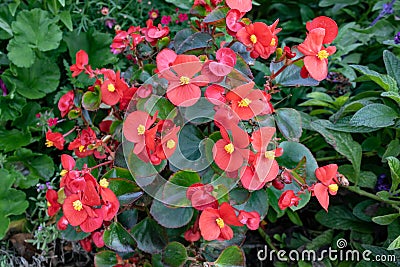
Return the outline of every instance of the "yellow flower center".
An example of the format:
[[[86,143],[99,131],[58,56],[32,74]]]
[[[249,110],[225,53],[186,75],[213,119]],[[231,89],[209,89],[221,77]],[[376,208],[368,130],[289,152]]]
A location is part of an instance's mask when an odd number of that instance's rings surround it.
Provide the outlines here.
[[[217,218],[216,221],[217,225],[221,228],[223,228],[225,224],[224,223],[223,219],[221,218]]]
[[[251,99],[246,98],[242,99],[240,102],[239,100],[238,106],[241,107],[248,107],[249,105],[252,101],[250,100]]]
[[[275,152],[273,151],[266,151],[264,154],[265,158],[269,159],[270,160],[274,160],[275,156]]]
[[[231,143],[228,144],[224,146],[225,151],[229,154],[232,154],[234,151],[235,150],[233,144]]]
[[[145,132],[145,126],[141,124],[137,127],[137,131],[138,135],[143,135]]]
[[[48,140],[47,139],[45,144],[47,147],[51,147],[55,145],[54,144],[52,141]]]
[[[254,44],[257,42],[257,38],[256,35],[252,34],[250,37],[250,41]]]
[[[80,152],[84,152],[85,150],[85,146],[81,145],[82,146],[78,146],[80,147],[78,148]]]
[[[73,204],[73,208],[78,211],[81,211],[83,207],[82,202],[79,200],[77,200],[72,203]]]
[[[62,176],[62,177],[66,175],[68,172],[68,171],[64,169],[60,172],[60,176]]]
[[[106,188],[108,188],[109,184],[109,183],[106,178],[102,178],[104,179],[101,179],[99,183],[101,187]]]
[[[115,86],[113,84],[109,84],[107,87],[108,91],[110,92],[114,92],[115,90]]]
[[[47,207],[51,207],[51,204],[48,200],[47,203]]]
[[[332,184],[328,186],[329,190],[335,192],[337,192],[339,188],[337,184]]]
[[[270,43],[270,46],[275,46],[276,45],[276,41],[273,37]]]
[[[322,50],[318,52],[317,57],[321,60],[328,58],[329,54],[326,50]]]
[[[155,12],[152,12],[151,15],[152,18],[157,18],[158,16],[159,15]]]
[[[170,149],[174,148],[176,144],[177,143],[173,140],[171,139],[167,141],[167,148]]]
[[[189,84],[190,80],[190,78],[185,76],[181,76],[180,79],[180,85],[185,85]]]

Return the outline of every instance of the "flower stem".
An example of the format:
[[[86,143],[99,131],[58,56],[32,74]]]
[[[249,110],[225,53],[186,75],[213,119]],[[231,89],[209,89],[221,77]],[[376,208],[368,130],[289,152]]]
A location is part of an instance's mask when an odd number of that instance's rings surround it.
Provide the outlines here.
[[[356,193],[363,196],[368,197],[374,200],[375,200],[388,204],[398,206],[400,205],[400,201],[396,201],[387,199],[383,199],[380,197],[376,195],[363,190],[358,187],[354,186],[350,186],[346,187],[348,190]]]

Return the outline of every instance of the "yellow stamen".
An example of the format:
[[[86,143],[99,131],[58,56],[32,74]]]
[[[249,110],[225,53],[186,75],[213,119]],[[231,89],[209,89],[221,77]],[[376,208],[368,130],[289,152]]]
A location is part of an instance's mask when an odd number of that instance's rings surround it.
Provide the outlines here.
[[[275,46],[276,45],[276,41],[273,37],[270,43],[270,46]]]
[[[115,90],[115,86],[113,84],[109,84],[107,88],[109,92],[114,92]]]
[[[174,148],[176,144],[177,143],[173,140],[171,139],[167,141],[167,148],[170,149]]]
[[[269,159],[270,160],[274,160],[275,158],[275,152],[273,151],[266,151],[264,154],[265,158]]]
[[[224,223],[223,219],[221,218],[217,218],[216,221],[217,225],[221,228],[223,228],[225,224]]]
[[[51,204],[48,200],[47,203],[47,207],[51,207]]]
[[[85,150],[85,146],[81,145],[82,146],[78,146],[80,147],[78,148],[80,152],[84,152]]]
[[[231,143],[228,144],[224,146],[225,151],[229,154],[232,154],[234,151],[235,150],[233,144]]]
[[[255,36],[254,34],[250,36],[250,40],[254,45],[257,41],[257,39],[256,34]]]
[[[46,145],[47,147],[51,147],[54,146],[54,142],[50,141],[51,140],[46,140],[45,146]]]
[[[145,126],[141,124],[137,127],[137,131],[138,135],[143,135],[145,132]]]
[[[157,18],[158,16],[159,15],[155,12],[152,12],[151,15],[152,18]]]
[[[180,79],[180,85],[185,85],[189,84],[190,80],[190,78],[185,76],[181,76]]]
[[[106,178],[104,178],[100,180],[99,185],[104,188],[108,188],[109,184],[109,183]]]
[[[249,105],[252,101],[250,100],[251,99],[246,98],[242,99],[240,102],[239,100],[238,106],[241,107],[248,107]]]
[[[332,184],[328,186],[329,190],[335,192],[337,192],[339,188],[337,184]]]
[[[68,172],[68,171],[64,169],[60,172],[60,176],[62,176],[62,177],[66,175]]]
[[[321,60],[328,58],[329,54],[326,50],[322,50],[318,52],[317,57]]]
[[[78,211],[81,211],[83,207],[82,202],[79,200],[77,200],[72,203],[73,204],[73,208]]]

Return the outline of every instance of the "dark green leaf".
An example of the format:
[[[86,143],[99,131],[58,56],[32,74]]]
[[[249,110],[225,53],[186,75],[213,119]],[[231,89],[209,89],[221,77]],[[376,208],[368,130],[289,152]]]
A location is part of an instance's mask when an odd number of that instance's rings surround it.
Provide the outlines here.
[[[7,55],[9,60],[19,67],[27,67],[25,68],[32,66],[35,60],[35,54],[33,50],[25,43],[19,43],[14,39],[13,39],[7,44],[7,49],[9,53]]]
[[[380,86],[386,91],[389,91],[398,92],[398,88],[396,82],[396,80],[390,76],[382,74],[379,73],[369,69],[368,67],[360,65],[349,65],[352,67],[363,74],[371,80],[378,84]]]
[[[94,258],[94,263],[96,267],[106,267],[113,266],[117,265],[118,261],[115,252],[107,250],[103,251],[102,251],[96,254]]]
[[[397,190],[398,186],[400,183],[400,160],[394,157],[387,157],[386,160],[387,160],[391,171],[392,183],[391,189],[392,191]]]
[[[219,7],[215,9],[204,18],[203,22],[209,24],[221,24],[225,23],[225,19],[228,11],[229,11],[229,8],[227,7]]]
[[[69,11],[65,10],[63,11],[59,14],[61,20],[68,29],[69,31],[73,31],[73,26],[71,16]]]
[[[298,142],[302,134],[302,123],[300,114],[295,109],[289,108],[280,108],[275,111],[275,119],[278,127],[283,136],[290,141],[296,141]]]
[[[400,248],[400,236],[399,236],[393,241],[392,242],[387,249],[390,250],[394,250]]]
[[[103,237],[105,245],[110,248],[118,252],[126,253],[135,251],[135,241],[133,237],[131,235],[121,224],[117,222],[113,222],[104,232]]]
[[[381,225],[388,225],[390,224],[400,216],[399,212],[394,214],[388,214],[386,215],[373,217],[372,220],[373,222],[378,224]]]
[[[121,212],[123,213],[118,214],[118,221],[121,223],[123,227],[127,229],[131,229],[137,222],[138,218],[138,210],[136,209],[128,209],[128,210]]]
[[[189,51],[201,49],[203,50],[209,47],[211,47],[212,41],[212,37],[209,33],[203,32],[196,32],[196,33],[189,35],[184,41],[180,42],[176,42],[177,39],[175,37],[175,49],[177,54],[181,54]]]
[[[388,106],[381,104],[371,104],[364,107],[355,113],[351,120],[350,119],[350,124],[356,126],[365,126],[375,128],[381,128],[390,126],[395,124],[395,120],[400,116],[397,112]]]
[[[6,96],[0,96],[0,120],[3,121],[13,120],[14,121],[17,117],[21,116],[21,112],[24,113],[24,109],[23,109],[26,104],[26,99],[18,95],[12,95],[10,94]],[[22,123],[30,123],[30,120],[27,120]],[[34,117],[36,113],[34,113],[33,115]]]
[[[358,180],[353,167],[354,166],[348,165],[342,165],[340,166],[339,167],[339,172],[349,179],[349,181],[355,183],[358,181],[358,186],[363,187],[371,188],[371,189],[375,188],[376,180],[377,182],[377,177],[373,172],[367,171],[361,171],[359,175]]]
[[[1,129],[0,127],[0,150],[7,152],[15,150],[19,148],[27,145],[31,143],[31,136],[30,132],[25,131],[23,132],[16,129],[9,130]]]
[[[144,105],[145,110],[150,114],[153,116],[157,110],[158,112],[158,117],[161,119],[173,119],[176,115],[177,111],[175,108],[175,106],[164,97],[159,96],[155,95],[152,95],[146,102]]]
[[[264,190],[259,190],[251,192],[250,198],[244,203],[236,206],[238,209],[243,210],[250,212],[252,211],[256,211],[260,214],[261,218],[264,218],[268,211],[269,204],[269,200],[267,192]]]
[[[214,264],[218,267],[233,267],[246,266],[244,253],[243,252],[241,248],[237,246],[230,246],[222,251],[222,252]]]
[[[178,267],[183,265],[186,261],[188,257],[186,249],[181,243],[177,242],[170,242],[172,243],[168,243],[168,244],[164,250],[163,255],[163,262],[164,262],[169,266],[174,267]]]
[[[383,57],[385,65],[388,75],[396,79],[398,87],[400,87],[400,60],[396,55],[391,52],[387,50],[386,49],[383,53]]]
[[[91,233],[86,233],[82,231],[76,231],[76,227],[74,227],[70,225],[68,225],[67,229],[63,231],[61,231],[61,235],[62,239],[69,241],[78,241],[83,239],[89,236],[90,234]]]
[[[157,200],[153,200],[153,203],[151,207],[150,212],[155,220],[161,225],[167,228],[178,228],[188,224],[191,220],[194,212],[193,208],[177,208],[179,207],[170,208],[166,206],[161,202]]]
[[[134,181],[134,179],[132,176],[132,175],[128,169],[119,167],[115,167],[109,171],[105,174],[104,174],[102,178],[123,178],[127,179],[131,181]]]
[[[157,222],[147,217],[139,223],[134,226],[131,230],[131,232],[136,242],[139,249],[147,253],[153,254],[161,252],[167,243],[167,237],[164,230],[161,226],[157,224]]]

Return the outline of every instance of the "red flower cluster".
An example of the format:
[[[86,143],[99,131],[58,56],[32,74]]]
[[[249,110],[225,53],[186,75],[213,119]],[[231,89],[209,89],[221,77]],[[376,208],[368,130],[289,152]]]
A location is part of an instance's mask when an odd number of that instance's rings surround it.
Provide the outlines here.
[[[338,182],[337,178],[338,172],[337,173],[338,167],[336,164],[330,164],[316,169],[315,174],[317,178],[320,182],[313,185],[311,190],[323,208],[328,212],[329,200],[329,194],[336,195],[338,188]]]
[[[109,183],[106,179],[102,179],[99,183],[90,173],[90,169],[75,170],[75,160],[69,155],[63,154],[61,157],[61,162],[64,169],[61,173],[62,176],[60,186],[64,188],[65,198],[62,204],[62,209],[64,214],[58,222],[59,229],[66,229],[67,225],[79,226],[82,231],[87,232],[92,232],[98,229],[103,225],[103,221],[111,221],[116,214],[119,208],[119,202],[116,196],[108,187]],[[48,213],[51,217],[58,212],[61,206],[57,192],[50,190],[46,194],[48,205]]]
[[[118,54],[124,52],[128,47],[131,51],[132,50],[136,49],[136,46],[144,40],[144,35],[143,37],[140,33],[140,29],[141,30],[139,26],[135,27],[136,26],[131,26],[127,31],[119,30],[113,40],[111,46],[111,50],[114,54]]]
[[[151,162],[156,165],[160,164],[162,160],[169,158],[174,153],[178,143],[178,138],[177,134],[180,128],[181,127],[175,125],[171,120],[159,120],[157,123],[157,111],[152,117],[147,113],[143,111],[134,111],[128,115],[123,126],[123,131],[126,139],[129,141],[134,143],[134,147],[133,152],[141,159],[146,162],[152,161]]]
[[[78,135],[68,146],[68,150],[73,150],[78,157],[83,158],[94,154],[95,157],[101,159],[105,158],[105,153],[104,153],[102,145],[103,145],[101,140],[97,139],[96,133],[90,128],[89,128],[82,130]]]

